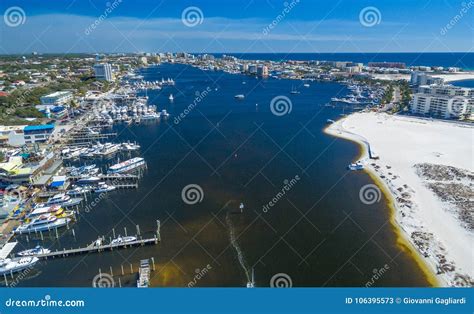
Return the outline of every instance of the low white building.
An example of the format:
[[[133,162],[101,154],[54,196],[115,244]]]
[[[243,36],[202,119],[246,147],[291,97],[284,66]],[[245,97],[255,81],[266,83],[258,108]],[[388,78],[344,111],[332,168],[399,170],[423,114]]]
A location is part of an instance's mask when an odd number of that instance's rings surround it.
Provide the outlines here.
[[[59,91],[41,97],[40,99],[43,106],[47,105],[50,106],[54,106],[67,104],[73,99],[73,95],[72,92],[68,91]]]

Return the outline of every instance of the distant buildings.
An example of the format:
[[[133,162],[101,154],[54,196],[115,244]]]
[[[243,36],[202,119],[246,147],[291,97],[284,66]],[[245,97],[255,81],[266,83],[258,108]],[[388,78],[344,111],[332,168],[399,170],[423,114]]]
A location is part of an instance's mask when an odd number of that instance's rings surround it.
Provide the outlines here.
[[[412,113],[417,114],[448,119],[472,119],[474,100],[474,89],[454,86],[452,85],[425,85],[419,87],[413,98],[411,109]]]
[[[268,68],[266,65],[261,65],[263,66],[258,66],[257,69],[257,76],[263,77],[267,77],[269,75]]]
[[[436,78],[429,75],[425,72],[421,72],[413,71],[411,75],[410,84],[413,86],[430,85],[435,84],[439,85],[443,83],[444,80],[441,78]]]
[[[68,91],[59,91],[54,93],[43,96],[40,98],[42,106],[43,105],[53,105],[55,106],[60,105],[67,104],[73,99],[73,95],[72,92]]]
[[[406,64],[402,62],[369,62],[368,65],[369,67],[382,68],[393,68],[404,69],[406,68]]]
[[[110,64],[106,63],[101,63],[99,64],[95,64],[93,68],[94,68],[95,76],[97,79],[102,80],[109,81],[113,81],[112,70],[112,68]]]
[[[141,64],[146,66],[147,64],[148,66],[148,60],[146,56],[142,56],[144,57],[140,57],[139,60]]]

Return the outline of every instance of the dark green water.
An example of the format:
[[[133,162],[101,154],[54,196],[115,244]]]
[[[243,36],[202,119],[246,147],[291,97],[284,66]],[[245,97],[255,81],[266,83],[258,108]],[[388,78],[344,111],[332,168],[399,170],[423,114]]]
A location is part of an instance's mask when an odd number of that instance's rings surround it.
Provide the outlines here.
[[[348,172],[345,166],[359,155],[356,144],[326,136],[322,131],[328,118],[335,119],[342,113],[342,109],[323,107],[332,97],[346,94],[345,86],[333,83],[311,83],[309,89],[286,80],[263,80],[218,72],[207,72],[181,65],[164,65],[143,71],[147,79],[175,78],[176,87],[166,87],[160,92],[149,92],[150,102],[168,110],[172,114],[168,120],[144,125],[117,126],[118,141],[130,140],[140,142],[142,153],[148,163],[148,169],[137,190],[123,190],[112,192],[88,213],[81,212],[80,219],[74,226],[75,238],[70,230],[64,232],[58,241],[45,240],[45,245],[55,248],[84,246],[103,234],[110,238],[112,228],[122,235],[124,226],[131,235],[138,223],[143,234],[152,235],[158,218],[162,221],[161,235],[163,240],[159,245],[45,261],[20,282],[19,286],[90,286],[99,269],[107,273],[112,266],[116,283],[120,276],[122,285],[135,286],[136,275],[118,276],[121,264],[129,274],[131,262],[136,272],[139,259],[154,257],[157,266],[152,282],[154,286],[186,286],[195,279],[196,286],[245,286],[250,269],[254,266],[256,286],[267,287],[273,275],[283,272],[291,277],[293,286],[364,286],[374,276],[374,270],[389,267],[372,285],[377,286],[424,286],[428,284],[422,272],[412,259],[396,246],[396,235],[389,223],[389,210],[382,195],[381,201],[370,206],[360,203],[359,194],[360,187],[373,182],[364,172]],[[272,98],[283,94],[292,100],[292,113],[282,116],[272,115],[269,105]],[[204,195],[202,202],[192,205],[184,203],[181,196],[182,188],[190,184],[200,185]],[[178,124],[173,121],[196,97],[196,91],[204,91],[208,86],[211,92]],[[283,189],[285,181],[296,177],[300,178],[266,213],[261,209]],[[21,238],[21,244],[30,247],[37,243]],[[245,101],[234,100],[235,94],[246,94]],[[293,84],[302,93],[295,95],[289,93]],[[208,271],[196,280],[196,274],[208,266]],[[246,203],[243,213],[237,213],[240,202]],[[167,100],[170,92],[176,97],[173,105]]]

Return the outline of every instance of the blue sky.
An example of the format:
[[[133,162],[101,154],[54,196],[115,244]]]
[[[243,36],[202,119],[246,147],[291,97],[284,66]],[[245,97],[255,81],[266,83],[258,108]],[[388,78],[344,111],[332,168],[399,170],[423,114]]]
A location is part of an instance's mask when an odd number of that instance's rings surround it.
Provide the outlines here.
[[[288,0],[284,1],[268,0],[193,0],[107,0],[57,0],[53,1],[37,0],[23,1],[1,0],[0,7],[4,19],[0,21],[0,53],[28,53],[34,51],[45,53],[62,52],[152,52],[175,51],[204,52],[399,52],[472,51],[474,47],[474,1],[412,0],[383,1],[347,0]],[[183,17],[183,12],[190,12],[191,19]]]

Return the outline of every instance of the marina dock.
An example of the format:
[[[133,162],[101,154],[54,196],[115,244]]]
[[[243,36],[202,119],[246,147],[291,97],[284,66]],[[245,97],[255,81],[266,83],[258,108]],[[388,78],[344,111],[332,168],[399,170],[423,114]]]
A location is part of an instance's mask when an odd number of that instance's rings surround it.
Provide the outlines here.
[[[40,254],[34,256],[46,259],[50,258],[67,257],[73,255],[85,254],[92,253],[98,253],[106,251],[112,251],[115,249],[122,249],[140,246],[156,244],[161,241],[158,235],[154,237],[146,239],[137,239],[137,240],[124,243],[114,244],[109,244],[97,246],[91,245],[84,247],[80,248],[59,250],[45,254]]]

